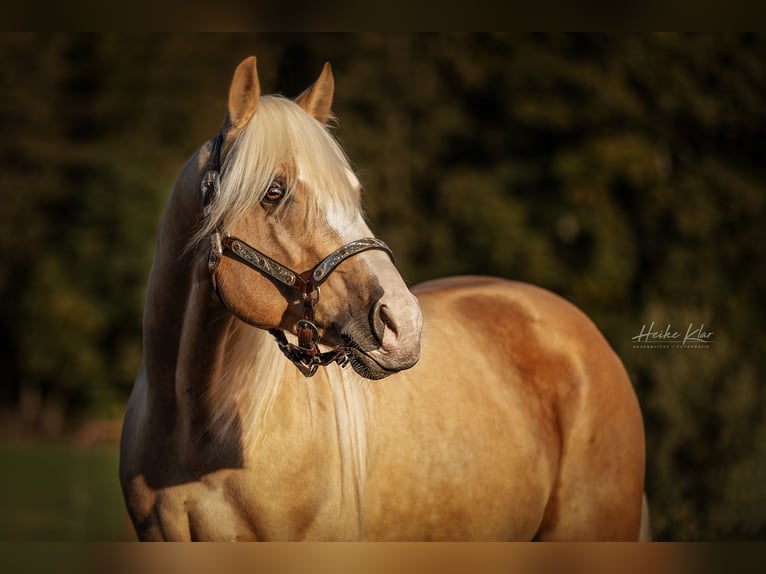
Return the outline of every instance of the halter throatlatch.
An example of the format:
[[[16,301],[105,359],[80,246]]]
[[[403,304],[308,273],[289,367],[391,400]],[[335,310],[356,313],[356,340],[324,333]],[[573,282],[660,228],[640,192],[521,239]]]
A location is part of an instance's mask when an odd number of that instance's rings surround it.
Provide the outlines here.
[[[239,238],[230,236],[219,223],[211,235],[211,247],[208,264],[214,287],[217,292],[216,271],[221,258],[225,255],[298,292],[302,301],[302,315],[295,325],[298,341],[297,345],[290,343],[282,330],[275,328],[270,330],[283,354],[307,377],[313,376],[320,366],[325,366],[334,362],[343,367],[349,362],[349,349],[342,345],[322,353],[319,348],[320,337],[318,328],[314,322],[314,308],[320,298],[320,286],[341,263],[350,257],[369,250],[383,250],[393,260],[393,254],[385,242],[376,238],[364,238],[347,243],[331,253],[308,271],[298,273],[272,259]],[[208,162],[210,168],[203,177],[201,187],[203,198],[203,217],[210,217],[213,204],[219,194],[220,155],[224,136],[219,133],[213,143]]]

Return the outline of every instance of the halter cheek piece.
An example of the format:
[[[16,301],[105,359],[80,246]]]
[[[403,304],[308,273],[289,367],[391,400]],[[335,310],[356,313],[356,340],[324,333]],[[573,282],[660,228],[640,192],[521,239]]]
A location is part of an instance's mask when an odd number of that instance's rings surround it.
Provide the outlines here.
[[[314,322],[314,308],[320,298],[320,286],[341,263],[350,257],[369,250],[383,250],[393,260],[393,253],[383,241],[375,238],[364,238],[347,243],[331,253],[312,268],[302,273],[298,273],[279,263],[240,239],[229,235],[220,223],[211,235],[211,249],[208,262],[214,288],[218,292],[216,273],[221,257],[226,256],[255,270],[298,292],[302,301],[302,317],[295,324],[298,340],[298,345],[290,343],[282,330],[275,328],[269,329],[283,354],[307,377],[313,376],[320,366],[325,366],[334,362],[343,367],[348,363],[350,350],[342,345],[322,353],[318,345],[320,337],[318,328]],[[220,132],[213,142],[208,163],[208,169],[202,179],[201,188],[203,199],[203,217],[210,217],[213,204],[219,195],[220,157],[224,137]]]

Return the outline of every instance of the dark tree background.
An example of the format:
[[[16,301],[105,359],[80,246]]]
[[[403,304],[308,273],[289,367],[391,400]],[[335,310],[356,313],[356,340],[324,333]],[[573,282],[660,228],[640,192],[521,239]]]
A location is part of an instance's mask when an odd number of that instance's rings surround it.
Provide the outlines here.
[[[26,35],[0,36],[0,181],[2,185],[0,240],[0,358],[3,365],[0,398],[7,419],[22,411],[27,425],[41,424],[52,411],[65,423],[80,416],[119,416],[141,359],[141,319],[144,291],[160,216],[175,176],[186,158],[220,127],[232,70],[246,55],[257,54],[263,90],[294,97],[316,78],[324,61],[331,60],[336,76],[337,135],[366,184],[365,206],[372,228],[393,247],[405,277],[412,282],[459,273],[493,274],[539,284],[572,300],[595,320],[624,360],[643,406],[648,442],[647,484],[656,538],[683,540],[757,539],[766,534],[766,360],[761,330],[764,326],[766,191],[766,38],[758,35],[347,35]],[[692,323],[715,333],[707,349],[637,349],[632,338],[651,321],[683,330]]]

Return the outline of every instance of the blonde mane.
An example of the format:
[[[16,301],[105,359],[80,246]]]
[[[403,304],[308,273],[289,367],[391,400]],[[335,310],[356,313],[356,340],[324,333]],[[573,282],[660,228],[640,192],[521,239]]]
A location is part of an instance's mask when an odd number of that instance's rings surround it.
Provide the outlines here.
[[[256,113],[237,136],[224,160],[220,176],[220,195],[213,204],[211,214],[191,240],[192,245],[202,241],[220,225],[236,220],[260,203],[271,182],[280,177],[290,195],[299,179],[312,190],[315,206],[333,205],[335,212],[353,220],[360,208],[358,196],[350,183],[349,172],[353,173],[345,153],[325,126],[310,116],[293,101],[276,95],[260,97]]]

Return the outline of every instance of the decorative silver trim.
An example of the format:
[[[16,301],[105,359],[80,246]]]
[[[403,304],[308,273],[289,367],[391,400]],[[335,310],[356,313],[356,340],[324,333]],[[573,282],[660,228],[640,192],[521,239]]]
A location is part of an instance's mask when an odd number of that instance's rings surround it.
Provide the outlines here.
[[[296,277],[294,273],[285,267],[273,260],[251,249],[243,243],[237,240],[232,241],[231,248],[234,253],[252,265],[266,274],[290,287],[294,286],[296,282]]]
[[[313,280],[318,283],[325,279],[336,267],[346,259],[359,253],[366,250],[377,249],[383,250],[393,258],[389,247],[381,240],[374,238],[365,238],[348,243],[329,255],[316,266],[312,274]]]

